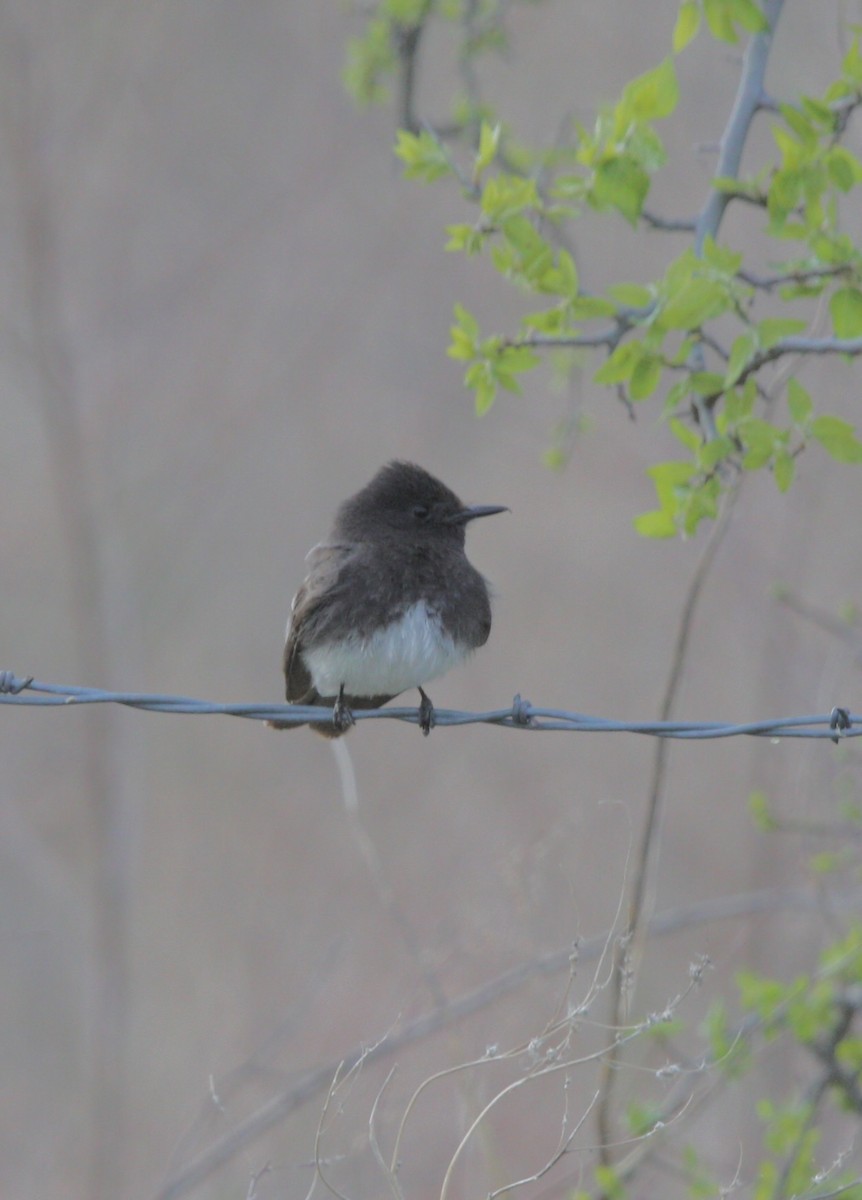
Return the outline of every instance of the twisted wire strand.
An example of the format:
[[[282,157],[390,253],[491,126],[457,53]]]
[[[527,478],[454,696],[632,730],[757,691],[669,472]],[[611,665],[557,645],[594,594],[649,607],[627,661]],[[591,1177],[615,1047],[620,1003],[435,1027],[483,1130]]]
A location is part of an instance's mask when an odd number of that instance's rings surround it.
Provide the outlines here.
[[[740,723],[709,721],[626,721],[592,716],[563,709],[539,707],[517,695],[507,708],[476,712],[435,708],[437,727],[482,724],[525,730],[597,733],[626,733],[678,739],[713,739],[740,736],[767,737],[828,738],[836,743],[843,738],[862,736],[862,716],[837,705],[830,713],[776,718]],[[253,720],[286,722],[298,725],[331,721],[331,709],[316,706],[252,703],[215,703],[182,696],[112,691],[43,682],[0,670],[0,703],[34,707],[52,707],[112,703],[137,709],[169,714],[230,716]],[[390,719],[419,724],[419,710],[414,707],[390,707],[371,710],[356,710],[353,714],[356,721]]]

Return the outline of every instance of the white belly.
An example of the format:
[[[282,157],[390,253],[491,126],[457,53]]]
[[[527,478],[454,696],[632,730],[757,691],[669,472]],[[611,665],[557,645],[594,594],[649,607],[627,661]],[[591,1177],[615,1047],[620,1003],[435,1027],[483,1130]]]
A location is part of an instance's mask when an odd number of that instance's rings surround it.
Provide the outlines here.
[[[407,610],[401,619],[367,637],[352,636],[344,641],[303,650],[302,655],[316,689],[321,696],[336,696],[343,684],[346,694],[355,696],[394,695],[419,686],[443,674],[466,657],[467,650],[442,631],[438,616],[429,613],[424,603],[419,602]]]

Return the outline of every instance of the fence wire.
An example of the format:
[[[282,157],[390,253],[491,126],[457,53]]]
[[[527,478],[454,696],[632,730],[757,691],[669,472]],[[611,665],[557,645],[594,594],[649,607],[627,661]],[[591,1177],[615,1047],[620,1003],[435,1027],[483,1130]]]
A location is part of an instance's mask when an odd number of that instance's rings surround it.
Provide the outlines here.
[[[829,738],[834,742],[862,735],[862,715],[836,705],[828,714],[785,717],[740,723],[709,721],[628,721],[596,717],[563,709],[539,707],[517,695],[507,708],[476,712],[435,708],[435,724],[439,727],[480,724],[523,730],[595,733],[627,733],[675,739],[712,739],[742,736],[777,738]],[[34,707],[61,707],[109,703],[159,713],[193,715],[221,715],[260,721],[286,722],[293,725],[329,723],[332,709],[315,706],[250,703],[221,704],[180,696],[111,691],[41,682],[29,677],[17,677],[10,671],[0,671],[0,704]],[[415,706],[353,711],[355,721],[390,719],[419,724],[419,710]]]

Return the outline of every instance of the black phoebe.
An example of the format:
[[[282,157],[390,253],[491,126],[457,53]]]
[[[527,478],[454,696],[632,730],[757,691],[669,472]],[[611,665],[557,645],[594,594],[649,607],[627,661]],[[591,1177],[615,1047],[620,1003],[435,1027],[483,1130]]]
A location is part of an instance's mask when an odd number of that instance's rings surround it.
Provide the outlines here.
[[[331,707],[332,721],[311,726],[326,737],[339,737],[354,723],[350,709],[377,708],[409,688],[418,688],[421,697],[420,726],[426,735],[434,724],[433,705],[421,686],[441,675],[487,641],[492,623],[487,583],[465,555],[465,527],[472,519],[507,511],[503,506],[465,506],[451,490],[419,466],[397,461],[384,466],[367,486],[340,506],[329,540],[314,547],[308,554],[309,571],[292,602],[284,654],[287,699],[290,703]],[[272,721],[274,728],[293,728],[291,724]]]

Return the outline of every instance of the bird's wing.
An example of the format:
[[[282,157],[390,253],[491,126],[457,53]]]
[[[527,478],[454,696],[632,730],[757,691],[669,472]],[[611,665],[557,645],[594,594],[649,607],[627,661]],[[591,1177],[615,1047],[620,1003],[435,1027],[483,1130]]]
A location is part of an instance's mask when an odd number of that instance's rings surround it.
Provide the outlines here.
[[[283,662],[286,684],[286,699],[292,703],[313,703],[319,698],[301,653],[306,639],[325,622],[326,603],[338,589],[338,580],[343,566],[353,554],[353,546],[341,543],[322,543],[315,546],[306,557],[310,569],[293,599],[287,629]]]

